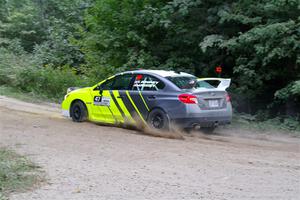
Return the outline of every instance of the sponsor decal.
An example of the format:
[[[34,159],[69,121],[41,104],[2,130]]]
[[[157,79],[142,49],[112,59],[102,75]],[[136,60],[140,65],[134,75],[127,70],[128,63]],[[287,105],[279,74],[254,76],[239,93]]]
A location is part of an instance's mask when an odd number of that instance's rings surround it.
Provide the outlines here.
[[[159,83],[158,81],[148,80],[141,80],[143,81],[139,80],[135,80],[134,85],[134,87],[136,87],[140,89],[147,88],[157,88],[157,86],[155,86]]]
[[[108,97],[99,96],[95,96],[94,99],[94,105],[97,106],[110,106],[110,98]]]

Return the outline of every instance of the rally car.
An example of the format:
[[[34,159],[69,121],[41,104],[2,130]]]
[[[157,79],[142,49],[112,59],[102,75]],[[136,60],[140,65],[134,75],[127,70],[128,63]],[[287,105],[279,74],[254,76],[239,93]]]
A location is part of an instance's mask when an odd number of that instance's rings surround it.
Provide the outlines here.
[[[179,72],[159,70],[135,70],[117,74],[91,87],[81,88],[68,88],[67,93],[62,104],[63,115],[72,118],[74,122],[81,122],[87,120],[109,124],[119,124],[138,125],[142,124],[153,129],[164,130],[170,129],[173,125],[185,129],[196,127],[206,128],[208,130],[213,130],[216,126],[230,123],[232,116],[232,109],[230,99],[225,89],[230,85],[230,79],[220,79],[216,78],[200,79],[190,74]],[[210,84],[209,81],[219,81],[217,85]]]

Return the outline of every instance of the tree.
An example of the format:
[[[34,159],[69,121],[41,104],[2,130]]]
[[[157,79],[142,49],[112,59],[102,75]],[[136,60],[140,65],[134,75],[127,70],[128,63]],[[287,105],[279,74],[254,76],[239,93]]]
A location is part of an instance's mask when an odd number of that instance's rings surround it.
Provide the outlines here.
[[[19,40],[24,48],[24,49],[28,51],[32,51],[35,44],[39,44],[41,42],[45,39],[46,35],[45,31],[42,29],[40,21],[37,16],[38,8],[34,7],[34,3],[30,0],[17,0],[3,1],[1,3],[2,7],[1,12],[2,17],[0,19],[0,27],[1,41],[0,46],[7,46],[10,40]]]
[[[219,13],[220,19],[220,25],[230,30],[239,29],[234,32],[228,31],[214,35],[207,36],[201,44],[203,51],[208,53],[213,49],[218,48],[221,52],[225,52],[230,61],[224,64],[233,65],[233,74],[236,80],[238,93],[243,95],[243,99],[247,99],[252,102],[252,108],[259,109],[265,109],[265,105],[273,102],[275,92],[287,86],[292,82],[300,78],[299,60],[300,58],[300,34],[299,30],[300,26],[299,19],[299,1],[296,0],[286,1],[281,0],[277,1],[249,1],[242,0],[232,4],[226,11]],[[277,106],[272,108],[278,111],[278,105],[272,104]]]
[[[40,67],[48,66],[52,69],[72,68],[79,74],[86,74],[92,79],[101,79],[124,70],[142,68],[152,68],[190,72],[198,76],[216,76],[214,69],[220,64],[223,68],[222,77],[232,77],[233,83],[231,90],[233,100],[238,111],[253,113],[265,109],[273,110],[273,114],[284,113],[296,115],[300,106],[298,86],[300,77],[299,65],[300,61],[300,20],[299,16],[300,4],[299,0],[229,0],[225,1],[177,0],[78,0],[71,1],[62,0],[0,0],[0,46],[5,48],[5,52],[9,51],[22,55],[23,49],[35,59]]]

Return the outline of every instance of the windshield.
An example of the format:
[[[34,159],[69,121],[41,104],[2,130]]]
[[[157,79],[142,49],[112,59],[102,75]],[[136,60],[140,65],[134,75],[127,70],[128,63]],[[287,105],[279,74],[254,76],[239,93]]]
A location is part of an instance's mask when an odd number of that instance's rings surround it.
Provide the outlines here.
[[[168,77],[165,77],[172,82],[178,87],[181,89],[192,89],[196,86],[195,85],[197,82],[196,78],[192,76],[172,76]]]

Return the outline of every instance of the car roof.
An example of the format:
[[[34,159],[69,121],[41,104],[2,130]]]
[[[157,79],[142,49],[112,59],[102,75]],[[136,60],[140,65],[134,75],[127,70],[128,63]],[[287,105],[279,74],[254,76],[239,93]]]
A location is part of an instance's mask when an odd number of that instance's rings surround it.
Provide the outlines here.
[[[183,72],[179,72],[163,70],[146,70],[142,69],[140,70],[136,70],[124,72],[124,73],[128,73],[139,74],[137,73],[149,74],[158,75],[164,77],[168,77],[172,76],[170,77],[179,76],[188,76],[195,77],[194,75]]]

